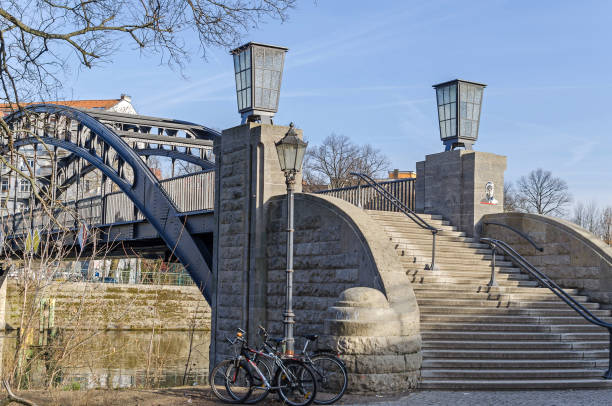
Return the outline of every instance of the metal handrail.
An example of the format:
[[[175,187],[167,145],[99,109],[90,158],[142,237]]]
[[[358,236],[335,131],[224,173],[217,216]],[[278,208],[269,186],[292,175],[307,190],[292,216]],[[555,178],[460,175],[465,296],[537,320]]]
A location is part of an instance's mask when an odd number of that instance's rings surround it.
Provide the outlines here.
[[[432,226],[419,216],[419,215],[409,208],[400,200],[386,190],[377,182],[368,175],[360,173],[351,172],[350,174],[363,180],[368,184],[382,197],[422,228],[429,230],[432,234],[432,258],[429,267],[430,270],[435,270],[436,236],[440,229]],[[425,269],[428,269],[427,265]]]
[[[540,285],[547,288],[563,301],[587,321],[598,326],[608,329],[610,342],[609,349],[609,367],[603,377],[606,379],[612,379],[612,323],[605,322],[596,316],[566,292],[556,283],[530,263],[513,248],[503,241],[490,238],[481,238],[480,241],[491,246],[494,250],[498,248],[500,249],[513,260],[512,262],[518,265],[538,281]]]
[[[504,227],[514,232],[523,238],[527,241],[536,249],[541,252],[543,252],[544,248],[537,245],[533,239],[524,233],[520,231],[515,228],[508,225],[502,223],[486,221],[482,224],[487,225],[495,225],[499,226]]]

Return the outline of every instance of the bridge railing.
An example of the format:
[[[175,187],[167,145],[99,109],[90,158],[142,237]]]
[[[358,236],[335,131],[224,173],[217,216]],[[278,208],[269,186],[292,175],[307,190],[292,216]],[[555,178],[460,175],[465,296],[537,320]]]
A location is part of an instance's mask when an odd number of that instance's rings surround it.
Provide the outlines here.
[[[398,211],[398,209],[387,200],[381,197],[370,184],[360,184],[359,185],[341,188],[319,191],[315,193],[339,198],[364,209],[386,211]],[[403,179],[380,182],[377,183],[394,197],[400,201],[409,208],[414,211],[415,199],[415,179],[412,178],[408,179]]]
[[[6,229],[13,234],[24,234],[33,229],[40,229],[46,227],[56,230],[61,226],[70,228],[77,225],[77,220],[89,224],[108,224],[144,220],[144,216],[136,208],[128,196],[121,192],[114,192],[101,196],[96,196],[76,201],[65,202],[62,208],[55,210],[53,215],[55,220],[51,225],[49,221],[49,215],[44,210],[35,209],[30,212],[27,208],[22,212],[11,214],[0,215],[0,220]],[[204,171],[159,181],[164,191],[172,201],[179,212],[183,213],[204,210],[213,210],[214,204],[214,171]]]

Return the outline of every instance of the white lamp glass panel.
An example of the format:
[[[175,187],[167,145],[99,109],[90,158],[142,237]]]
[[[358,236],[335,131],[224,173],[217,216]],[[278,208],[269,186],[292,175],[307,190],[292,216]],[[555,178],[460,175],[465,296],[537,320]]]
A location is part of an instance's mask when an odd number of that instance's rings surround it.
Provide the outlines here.
[[[238,73],[240,71],[239,54],[234,54],[233,57],[234,61],[235,73]]]
[[[477,136],[477,134],[478,126],[476,121],[475,120],[472,124],[472,138],[476,138]]]
[[[256,87],[255,90],[255,106],[261,106],[262,102],[262,89],[258,87]]]
[[[463,83],[460,83],[460,94],[459,96],[460,102],[466,102],[467,100],[467,85]]]
[[[439,111],[439,121],[441,121],[445,120],[444,107],[445,106],[441,105],[438,107]]]
[[[246,86],[246,72],[244,71],[242,71],[240,75],[241,77],[241,89],[244,89]]]
[[[444,87],[444,102],[445,104],[450,102],[449,87],[447,86],[448,87]]]
[[[255,85],[256,87],[260,87],[262,86],[263,78],[263,69],[255,69]]]
[[[474,86],[468,86],[468,97],[467,101],[471,103],[475,102],[474,101]]]
[[[451,136],[453,137],[457,136],[457,121],[456,119],[452,119],[450,120],[451,124]]]
[[[236,83],[236,89],[237,91],[241,90],[242,87],[241,82],[241,77],[240,73],[236,73],[235,77]]]
[[[457,92],[456,85],[454,84],[450,86],[450,102],[452,103],[456,102],[456,98]]]
[[[444,105],[445,113],[445,119],[450,119],[451,114],[450,109],[450,104],[446,104]]]
[[[267,69],[272,69],[274,65],[273,56],[273,52],[272,50],[266,49],[265,52],[264,67]]]
[[[447,137],[446,134],[446,129],[445,122],[443,121],[440,122],[440,126],[441,138],[443,139]]]
[[[451,135],[451,133],[450,120],[447,120],[446,122],[445,120],[446,132],[447,137],[450,137]]]
[[[463,101],[461,102],[460,103],[460,118],[462,119],[466,119],[467,117],[467,103]]]
[[[270,88],[272,89],[279,90],[280,86],[280,80],[281,78],[280,71],[271,71],[271,84]]]
[[[283,171],[284,171],[286,167],[285,162],[285,158],[284,154],[285,150],[283,146],[281,145],[277,145],[276,147],[279,160],[280,169]]]
[[[245,72],[246,79],[246,83],[245,87],[251,87],[251,69],[247,69]]]
[[[305,145],[303,146],[299,146],[297,150],[296,159],[296,169],[297,171],[301,171],[303,162],[304,155],[306,150],[306,146]]]
[[[456,103],[451,103],[450,106],[450,117],[451,119],[455,119],[456,117]]]
[[[473,114],[474,120],[478,120],[479,119],[480,109],[480,105],[478,104],[474,104],[474,112]]]
[[[272,88],[271,87],[271,71],[266,69],[263,73],[263,80],[262,87],[268,89]]]
[[[263,89],[263,91],[262,102],[261,107],[266,108],[271,108],[269,107],[270,103],[270,90],[268,89]]]
[[[241,71],[245,69],[245,54],[246,53],[242,52],[238,55],[240,55],[240,69]]]
[[[274,90],[271,90],[270,93],[270,102],[271,108],[276,109],[278,105],[278,92]]]
[[[473,104],[471,103],[467,103],[467,118],[471,120],[472,118],[473,120]]]
[[[273,69],[279,71],[281,71],[284,52],[280,51],[275,51],[273,55]]]
[[[254,63],[256,68],[262,68],[264,64],[264,49],[259,47],[254,47]]]
[[[249,87],[246,92],[246,105],[249,109],[252,106],[251,101],[251,90]]]
[[[245,69],[250,69],[251,67],[251,48],[246,48],[248,49],[244,52],[245,56]]]
[[[476,88],[475,91],[474,98],[474,102],[478,104],[480,104],[482,99],[482,88]]]
[[[442,88],[438,88],[436,89],[437,95],[438,106],[444,104],[443,99],[443,92]]]

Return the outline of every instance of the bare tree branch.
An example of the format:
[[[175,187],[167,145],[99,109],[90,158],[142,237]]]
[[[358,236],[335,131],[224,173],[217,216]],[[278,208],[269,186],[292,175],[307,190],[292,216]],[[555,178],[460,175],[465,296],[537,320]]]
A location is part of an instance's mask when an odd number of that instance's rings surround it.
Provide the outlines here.
[[[571,194],[568,191],[567,183],[563,180],[553,176],[551,172],[539,168],[532,171],[526,176],[522,176],[517,183],[516,204],[519,211],[546,215],[561,216],[565,215],[567,206],[572,200]]]

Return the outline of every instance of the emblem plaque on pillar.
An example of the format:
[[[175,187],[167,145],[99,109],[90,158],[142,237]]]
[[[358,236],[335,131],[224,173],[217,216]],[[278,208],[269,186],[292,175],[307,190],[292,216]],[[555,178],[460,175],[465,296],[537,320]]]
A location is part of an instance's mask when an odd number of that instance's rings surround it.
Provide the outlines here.
[[[484,197],[481,201],[480,204],[496,205],[499,203],[497,199],[495,199],[494,192],[495,194],[495,189],[494,182],[490,181],[488,181],[485,186],[485,193]]]

